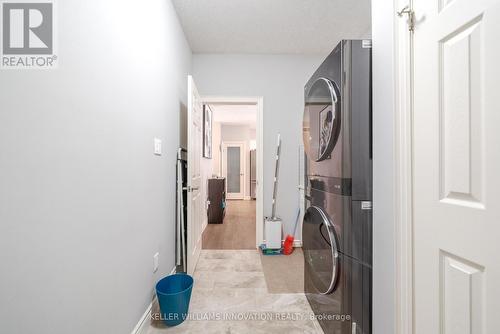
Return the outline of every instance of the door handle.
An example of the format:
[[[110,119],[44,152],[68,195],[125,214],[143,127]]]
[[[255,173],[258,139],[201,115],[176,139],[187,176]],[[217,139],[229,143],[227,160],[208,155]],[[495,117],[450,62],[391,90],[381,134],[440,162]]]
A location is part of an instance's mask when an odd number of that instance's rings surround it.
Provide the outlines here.
[[[194,187],[188,186],[187,189],[188,192],[193,192],[191,191],[199,190],[199,187]]]

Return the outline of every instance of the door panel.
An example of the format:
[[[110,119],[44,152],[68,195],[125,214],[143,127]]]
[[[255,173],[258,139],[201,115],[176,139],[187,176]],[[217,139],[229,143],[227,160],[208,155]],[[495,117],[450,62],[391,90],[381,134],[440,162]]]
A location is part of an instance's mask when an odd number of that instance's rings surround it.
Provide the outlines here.
[[[245,163],[244,156],[245,146],[243,142],[225,142],[223,145],[223,176],[226,177],[227,183],[226,181],[227,189],[226,194],[228,199],[244,199],[244,190],[245,168]]]
[[[498,207],[500,199],[500,158],[498,125],[500,121],[498,94],[500,71],[500,48],[497,41],[500,28],[500,0],[453,1],[413,0],[417,23],[414,35],[414,200],[414,294],[415,330],[416,334],[448,333],[496,333],[500,327],[498,312],[500,308],[500,268],[498,260],[500,229]]]
[[[481,39],[482,17],[480,16],[460,27],[439,42],[441,80],[440,85],[442,89],[441,95],[442,105],[440,113],[441,121],[440,131],[441,153],[441,199],[452,204],[475,206],[481,207],[482,189],[483,180],[481,151],[483,145],[481,135],[482,131],[481,100]]]
[[[241,167],[240,164],[240,147],[227,147],[227,187],[228,193],[241,193],[240,183],[241,179],[240,174]]]
[[[192,77],[188,75],[188,206],[187,210],[188,214],[187,236],[188,238],[187,247],[187,272],[192,275],[195,269],[202,247],[202,228],[204,211],[203,198],[201,190],[202,182],[201,170],[200,168],[202,153],[202,116],[203,108],[201,100]]]

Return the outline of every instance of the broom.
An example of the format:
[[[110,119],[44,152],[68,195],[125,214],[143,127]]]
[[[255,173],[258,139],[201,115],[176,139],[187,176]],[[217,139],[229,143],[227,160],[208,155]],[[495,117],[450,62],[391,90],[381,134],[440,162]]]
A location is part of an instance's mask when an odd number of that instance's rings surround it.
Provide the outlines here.
[[[288,255],[290,255],[293,251],[294,236],[295,236],[298,223],[300,215],[300,209],[297,210],[297,215],[294,228],[293,235],[287,234],[287,235],[284,242],[283,249],[283,254]]]

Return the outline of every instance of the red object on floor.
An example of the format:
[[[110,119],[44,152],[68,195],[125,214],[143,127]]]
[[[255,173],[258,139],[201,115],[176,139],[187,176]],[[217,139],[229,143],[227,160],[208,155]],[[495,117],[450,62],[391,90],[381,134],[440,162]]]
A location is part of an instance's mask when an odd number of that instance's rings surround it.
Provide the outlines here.
[[[290,235],[287,235],[284,242],[283,249],[283,254],[288,255],[290,255],[293,251],[293,247],[294,237]]]

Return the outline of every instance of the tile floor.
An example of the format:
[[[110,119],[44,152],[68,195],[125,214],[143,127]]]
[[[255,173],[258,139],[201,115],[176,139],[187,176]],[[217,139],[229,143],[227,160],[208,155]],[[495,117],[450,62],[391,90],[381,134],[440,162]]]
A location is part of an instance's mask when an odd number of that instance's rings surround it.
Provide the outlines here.
[[[259,254],[256,250],[203,250],[194,274],[195,283],[192,294],[190,309],[190,318],[178,326],[169,328],[160,321],[153,320],[143,328],[142,334],[195,333],[285,333],[289,334],[298,333],[323,333],[317,321],[311,319],[312,312],[304,294],[300,293],[294,294],[272,294],[268,292]],[[153,314],[159,312],[158,305],[153,305]],[[232,317],[231,319],[217,320],[217,317]]]

